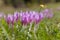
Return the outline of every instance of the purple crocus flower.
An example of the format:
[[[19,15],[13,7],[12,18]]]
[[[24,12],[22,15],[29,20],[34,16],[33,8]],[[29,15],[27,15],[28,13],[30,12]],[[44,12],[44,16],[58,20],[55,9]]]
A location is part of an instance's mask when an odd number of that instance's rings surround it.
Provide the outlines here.
[[[46,15],[49,14],[49,9],[44,9],[46,10],[43,10],[44,17],[48,16]]]
[[[23,24],[27,24],[28,22],[28,18],[26,13],[25,12],[21,12],[23,13],[20,13],[20,20],[22,23]]]
[[[34,19],[35,23],[39,23],[40,21],[40,19],[39,14],[35,14],[35,15]]]
[[[41,12],[40,11],[39,16],[42,20],[44,18],[44,14]]]
[[[14,20],[17,21],[19,17],[19,12],[14,12]]]
[[[43,11],[44,17],[51,18],[53,17],[53,13],[51,9],[46,9]]]
[[[33,22],[37,24],[38,23],[45,17],[50,18],[53,16],[51,11],[49,9],[45,9],[44,11],[39,13],[35,11],[31,11],[27,12],[29,11],[23,12],[21,10],[20,15],[20,21],[23,23],[21,24],[25,24],[32,23]]]
[[[10,23],[14,24],[14,19],[13,15],[9,14],[8,14],[6,18],[7,23],[10,24]]]
[[[33,11],[29,11],[29,18],[30,22],[33,22],[33,18],[34,20],[33,16],[33,14],[34,16]]]
[[[35,22],[38,24],[44,17],[42,13],[38,13],[36,12],[35,16],[34,19],[35,17]]]
[[[24,12],[20,13],[20,19],[23,24],[27,24],[32,22],[37,23],[39,23],[43,17],[43,14],[39,14],[39,13],[35,11],[30,11],[29,14],[27,10],[26,12]]]
[[[30,20],[31,18],[32,22],[39,23],[43,16],[41,13],[41,15],[37,12],[36,11],[32,11],[30,14]]]

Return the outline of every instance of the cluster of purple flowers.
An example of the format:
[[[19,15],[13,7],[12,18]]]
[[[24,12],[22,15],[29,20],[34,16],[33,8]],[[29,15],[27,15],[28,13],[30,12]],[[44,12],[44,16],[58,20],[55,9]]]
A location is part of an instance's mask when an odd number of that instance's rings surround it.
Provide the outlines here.
[[[14,14],[3,15],[1,12],[0,17],[1,19],[2,17],[3,16],[7,23],[10,24],[14,24],[15,21],[16,23],[19,19],[21,23],[25,25],[26,24],[32,23],[32,22],[37,24],[38,23],[44,18],[52,18],[53,17],[53,13],[51,9],[46,9],[40,12],[34,11],[28,11],[22,12],[24,11],[16,12],[18,11],[14,12]]]

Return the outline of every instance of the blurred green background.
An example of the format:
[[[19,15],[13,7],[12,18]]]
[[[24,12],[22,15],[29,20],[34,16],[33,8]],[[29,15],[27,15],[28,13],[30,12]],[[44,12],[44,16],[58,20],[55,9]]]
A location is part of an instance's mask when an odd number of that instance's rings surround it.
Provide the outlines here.
[[[12,13],[17,10],[19,11],[22,10],[28,10],[26,9],[31,10],[36,10],[40,11],[40,6],[41,4],[45,5],[49,8],[53,8],[60,7],[60,0],[0,0],[0,11],[6,13],[10,13],[11,12]]]
[[[17,7],[19,6],[20,8],[22,6],[23,8],[23,4],[25,6],[30,6],[27,4],[32,4],[30,5],[35,4],[42,4],[51,3],[52,1],[52,3],[56,2],[60,2],[60,0],[3,0],[4,4],[9,5],[11,5],[16,8]]]
[[[60,2],[60,0],[3,0],[4,4],[9,5],[11,5],[16,8],[18,7],[22,7],[31,6],[33,4],[41,4],[52,3]]]

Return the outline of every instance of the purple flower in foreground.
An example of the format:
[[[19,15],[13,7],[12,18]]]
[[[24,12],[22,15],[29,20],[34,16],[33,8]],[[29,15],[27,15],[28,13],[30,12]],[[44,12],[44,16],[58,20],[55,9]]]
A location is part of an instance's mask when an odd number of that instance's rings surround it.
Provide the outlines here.
[[[39,23],[44,17],[42,13],[38,14],[40,13],[38,13],[36,14],[35,15],[35,19],[36,21],[34,22]]]
[[[24,12],[23,12],[21,13],[20,14],[20,20],[22,23],[23,24],[28,24],[29,22],[29,14]]]
[[[14,12],[14,20],[17,21],[19,17],[19,12]]]
[[[8,14],[6,18],[6,20],[8,24],[12,23],[13,24],[14,23],[14,19],[13,15],[9,14]]]
[[[34,22],[35,20],[35,23],[39,23],[40,21],[40,19],[39,14],[35,14],[34,20],[35,18]]]
[[[40,13],[40,15],[38,12],[34,11],[30,11],[28,14],[28,12],[24,12],[20,13],[20,20],[23,24],[27,24],[32,22],[37,23],[39,23],[43,18],[43,14]]]
[[[21,23],[25,25],[27,24],[34,23],[38,24],[42,19],[46,17],[47,18],[52,18],[53,17],[53,13],[52,10],[48,9],[46,9],[41,12],[40,13],[35,11],[28,11],[30,12],[26,11],[25,12],[21,11],[20,13],[18,12],[14,12],[14,15],[8,14],[7,17],[5,16],[6,19],[8,24],[11,23],[12,23],[12,24],[20,18]]]
[[[33,22],[34,20],[35,15],[35,11],[32,11],[28,14],[30,14],[30,21]]]
[[[43,14],[33,11],[30,17],[31,18],[33,22],[38,23],[43,19]]]
[[[44,14],[41,12],[40,12],[39,16],[42,20],[44,18]]]

